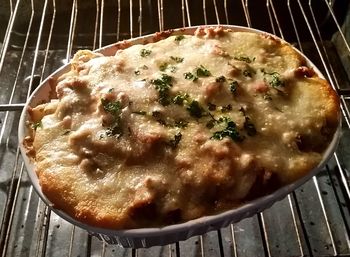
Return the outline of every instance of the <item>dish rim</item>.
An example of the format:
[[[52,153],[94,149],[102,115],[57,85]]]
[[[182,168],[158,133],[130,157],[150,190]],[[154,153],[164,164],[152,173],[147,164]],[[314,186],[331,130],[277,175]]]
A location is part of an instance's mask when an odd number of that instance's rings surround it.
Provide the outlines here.
[[[61,66],[40,83],[27,100],[20,117],[18,132],[18,140],[21,153],[28,175],[35,190],[43,201],[46,204],[59,216],[70,223],[82,228],[90,232],[114,236],[132,238],[142,238],[164,236],[169,234],[185,232],[191,229],[198,229],[206,226],[210,228],[216,229],[215,224],[228,220],[236,223],[235,217],[245,217],[245,213],[256,212],[255,210],[267,208],[287,195],[310,179],[320,171],[325,165],[335,150],[339,142],[341,131],[341,115],[339,125],[330,143],[325,151],[319,164],[306,175],[292,183],[286,185],[267,195],[252,200],[232,209],[216,214],[204,216],[199,218],[180,223],[158,227],[127,229],[117,230],[119,229],[110,229],[92,226],[84,223],[75,219],[60,209],[56,209],[47,197],[42,193],[37,174],[33,163],[27,155],[23,142],[27,132],[26,123],[28,115],[27,110],[29,106],[37,106],[44,98],[39,95],[45,90],[50,90],[49,81],[53,78],[57,78],[65,72],[69,70],[70,63]],[[202,27],[206,28],[219,26],[225,29],[230,29],[234,32],[242,31],[268,35],[272,36],[288,44],[306,60],[307,66],[312,67],[319,77],[325,79],[323,75],[315,65],[301,52],[289,43],[273,34],[263,31],[247,27],[232,25],[200,25],[170,30],[169,36],[179,34],[192,35],[197,28]],[[102,53],[107,55],[108,51],[112,53],[117,51],[121,43],[126,42],[130,43],[130,46],[137,44],[143,44],[156,37],[157,33],[151,34],[114,43],[95,50],[94,52]]]

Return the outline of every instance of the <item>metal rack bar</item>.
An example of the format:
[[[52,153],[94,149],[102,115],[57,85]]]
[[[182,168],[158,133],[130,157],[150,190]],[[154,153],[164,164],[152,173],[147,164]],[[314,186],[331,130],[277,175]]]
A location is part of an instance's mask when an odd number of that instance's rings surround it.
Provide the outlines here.
[[[231,223],[230,228],[232,243],[233,253],[234,257],[237,257],[238,256],[237,251],[237,246],[235,238],[234,226]]]
[[[119,41],[120,37],[120,29],[121,17],[120,19],[121,15],[121,0],[118,0],[118,5],[117,20],[117,41]]]
[[[279,31],[281,37],[284,38],[284,37],[280,23],[275,9],[274,7],[273,0],[269,0],[269,4],[270,3],[273,14],[274,17]]]
[[[288,196],[288,201],[290,206],[291,214],[292,212],[293,223],[297,237],[298,244],[300,252],[300,256],[305,256],[305,255],[301,241],[301,235],[300,237],[301,232],[300,232],[297,224],[297,220],[296,213],[294,211],[292,198],[290,194]]]
[[[258,214],[257,214],[259,225],[261,233],[261,236],[263,244],[264,251],[266,256],[270,257],[271,255],[269,243],[268,238],[268,234],[266,229],[266,225],[264,220],[264,216],[262,212]]]
[[[130,26],[130,38],[133,38],[133,1],[131,0],[129,2],[129,10],[130,24],[129,22]]]
[[[96,4],[95,21],[94,33],[93,40],[93,44],[92,49],[94,50],[96,49],[97,39],[97,34],[99,22],[99,18],[100,8],[99,0],[96,0]]]
[[[181,0],[181,6],[182,20],[182,26],[185,27],[186,27],[185,11],[185,4],[184,0]]]
[[[100,14],[99,29],[99,47],[100,49],[103,45],[103,29],[104,15],[105,5],[105,1],[103,0],[101,0],[101,10]],[[76,20],[77,19],[74,19],[74,24]]]
[[[14,11],[12,11],[12,1],[11,4],[11,15],[8,24],[5,34],[2,47],[0,51],[0,73],[2,70],[5,58],[5,55],[9,46],[11,32],[13,29],[14,23],[17,16],[18,8],[19,5],[21,1],[19,0],[16,3]]]
[[[228,14],[227,1],[228,0],[224,0],[224,8],[225,16],[226,24],[229,24],[229,19],[228,16],[229,18]]]
[[[266,0],[266,6],[268,13],[269,19],[271,26],[273,34],[276,34],[276,32],[272,16],[270,9],[270,1],[268,0]]]
[[[208,24],[207,19],[206,3],[206,0],[203,0],[202,2],[203,8],[204,22],[205,26],[206,25]]]
[[[247,24],[248,27],[252,27],[250,16],[249,11],[248,0],[241,0],[242,5],[246,20]]]
[[[185,4],[187,16],[187,20],[188,26],[193,26],[191,24],[191,20],[190,16],[189,7],[188,0],[185,0]]]
[[[142,36],[142,0],[139,0],[139,36]]]
[[[217,3],[216,0],[213,0],[213,2],[215,13],[217,24],[220,24],[220,19],[218,11]]]
[[[78,5],[77,0],[73,0],[73,2],[71,12],[70,26],[69,30],[67,46],[66,62],[68,63],[70,59],[72,51],[74,37],[76,21],[78,9]],[[99,42],[99,45],[101,45],[101,42]]]

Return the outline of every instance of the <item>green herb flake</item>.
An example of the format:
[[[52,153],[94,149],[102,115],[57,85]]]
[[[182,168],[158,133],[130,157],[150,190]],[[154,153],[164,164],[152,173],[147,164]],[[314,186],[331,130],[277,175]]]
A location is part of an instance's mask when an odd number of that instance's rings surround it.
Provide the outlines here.
[[[180,41],[184,39],[186,37],[183,35],[179,35],[175,37],[175,41],[179,42]]]
[[[236,92],[238,87],[238,82],[236,81],[232,81],[234,82],[231,82],[229,86],[230,86],[230,91],[234,96]]]
[[[240,142],[244,140],[244,137],[239,134],[241,133],[238,132],[236,124],[232,121],[228,121],[227,124],[226,128],[220,131],[218,131],[214,132],[212,137],[210,139],[221,140],[226,137],[230,137],[233,141],[238,142]]]
[[[181,132],[178,132],[178,133],[174,135],[174,139],[171,139],[168,143],[171,148],[174,149],[177,147],[180,142],[182,138],[182,136]]]
[[[211,72],[202,65],[200,65],[200,66],[196,68],[196,75],[199,77],[206,77],[211,76]]]
[[[147,70],[148,70],[148,66],[144,65],[140,67],[142,68],[140,69]]]
[[[234,59],[239,61],[243,61],[247,63],[253,63],[251,62],[255,61],[256,58],[255,57],[251,58],[250,58],[246,56],[241,56],[237,57],[234,57]]]
[[[283,87],[284,85],[284,81],[281,80],[280,75],[279,73],[275,72],[272,74],[270,74],[271,76],[270,80],[268,81],[270,85],[274,88]]]
[[[221,83],[226,81],[226,80],[225,76],[222,76],[218,77],[214,80],[217,82]]]
[[[170,56],[171,60],[176,61],[174,62],[179,63],[183,62],[184,58],[178,57]]]
[[[198,79],[199,78],[190,72],[186,72],[185,74],[184,72],[184,78],[188,80],[197,81]]]
[[[147,49],[141,49],[140,54],[141,57],[146,57],[150,55],[152,51]]]
[[[38,130],[36,129],[40,127],[41,129],[43,127],[42,122],[43,121],[38,121],[40,122],[33,123],[31,126],[33,130]]]
[[[183,105],[183,102],[189,98],[189,95],[186,93],[182,94],[180,94],[176,95],[173,99],[173,103],[179,105]]]
[[[280,74],[277,72],[266,72],[265,69],[261,69],[261,71],[264,75],[268,75],[268,76],[267,80],[266,77],[264,80],[268,82],[272,87],[277,89],[284,86],[284,82],[281,78]]]
[[[134,73],[136,75],[140,75],[140,70],[135,70]]]
[[[194,100],[193,100],[187,108],[187,109],[192,117],[199,118],[201,118],[203,115],[204,110],[200,105],[198,101]]]
[[[172,83],[172,77],[166,74],[162,74],[161,77],[162,78],[152,80],[151,83],[155,85],[155,89],[158,91],[159,99],[158,98],[159,103],[160,103],[165,106],[170,104],[169,90],[172,86],[171,81]]]
[[[117,115],[120,111],[121,109],[121,105],[120,101],[117,101],[111,102],[104,98],[101,98],[101,102],[104,110],[109,113],[113,115]]]

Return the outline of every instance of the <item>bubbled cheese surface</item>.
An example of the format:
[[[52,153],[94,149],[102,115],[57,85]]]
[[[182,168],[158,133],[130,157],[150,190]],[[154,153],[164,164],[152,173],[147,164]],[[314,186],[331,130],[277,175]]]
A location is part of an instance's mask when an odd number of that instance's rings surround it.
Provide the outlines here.
[[[188,220],[229,209],[241,204],[247,200],[272,191],[305,175],[318,164],[338,124],[339,116],[339,105],[336,95],[326,82],[315,74],[302,57],[287,44],[273,37],[262,34],[226,31],[221,28],[199,28],[194,35],[170,36],[157,42],[143,45],[135,45],[119,51],[113,56],[105,56],[87,51],[79,51],[73,59],[71,71],[57,80],[56,91],[58,100],[38,106],[30,110],[33,126],[33,146],[35,153],[33,157],[42,190],[56,207],[63,210],[75,218],[90,225],[109,228],[130,228],[160,226]]]

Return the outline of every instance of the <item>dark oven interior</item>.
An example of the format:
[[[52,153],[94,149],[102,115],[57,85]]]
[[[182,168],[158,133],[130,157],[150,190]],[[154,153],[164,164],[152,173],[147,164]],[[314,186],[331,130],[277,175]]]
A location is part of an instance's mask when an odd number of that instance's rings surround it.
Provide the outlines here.
[[[349,119],[350,90],[349,85],[349,38],[350,13],[347,0],[262,0],[258,1],[237,0],[85,0],[0,0],[0,7],[0,222],[0,256],[187,256],[350,256],[349,227],[350,223],[349,206],[350,201],[349,180],[350,176]],[[273,33],[292,43],[309,57],[322,71],[341,97],[343,120],[343,131],[339,147],[325,168],[315,177],[284,199],[263,212],[223,229],[167,246],[144,249],[125,249],[102,242],[61,219],[39,200],[30,183],[19,153],[17,135],[19,115],[28,96],[44,78],[70,59],[76,50],[82,48],[95,49],[120,40],[178,27],[191,26],[202,24],[232,24],[252,27]]]

